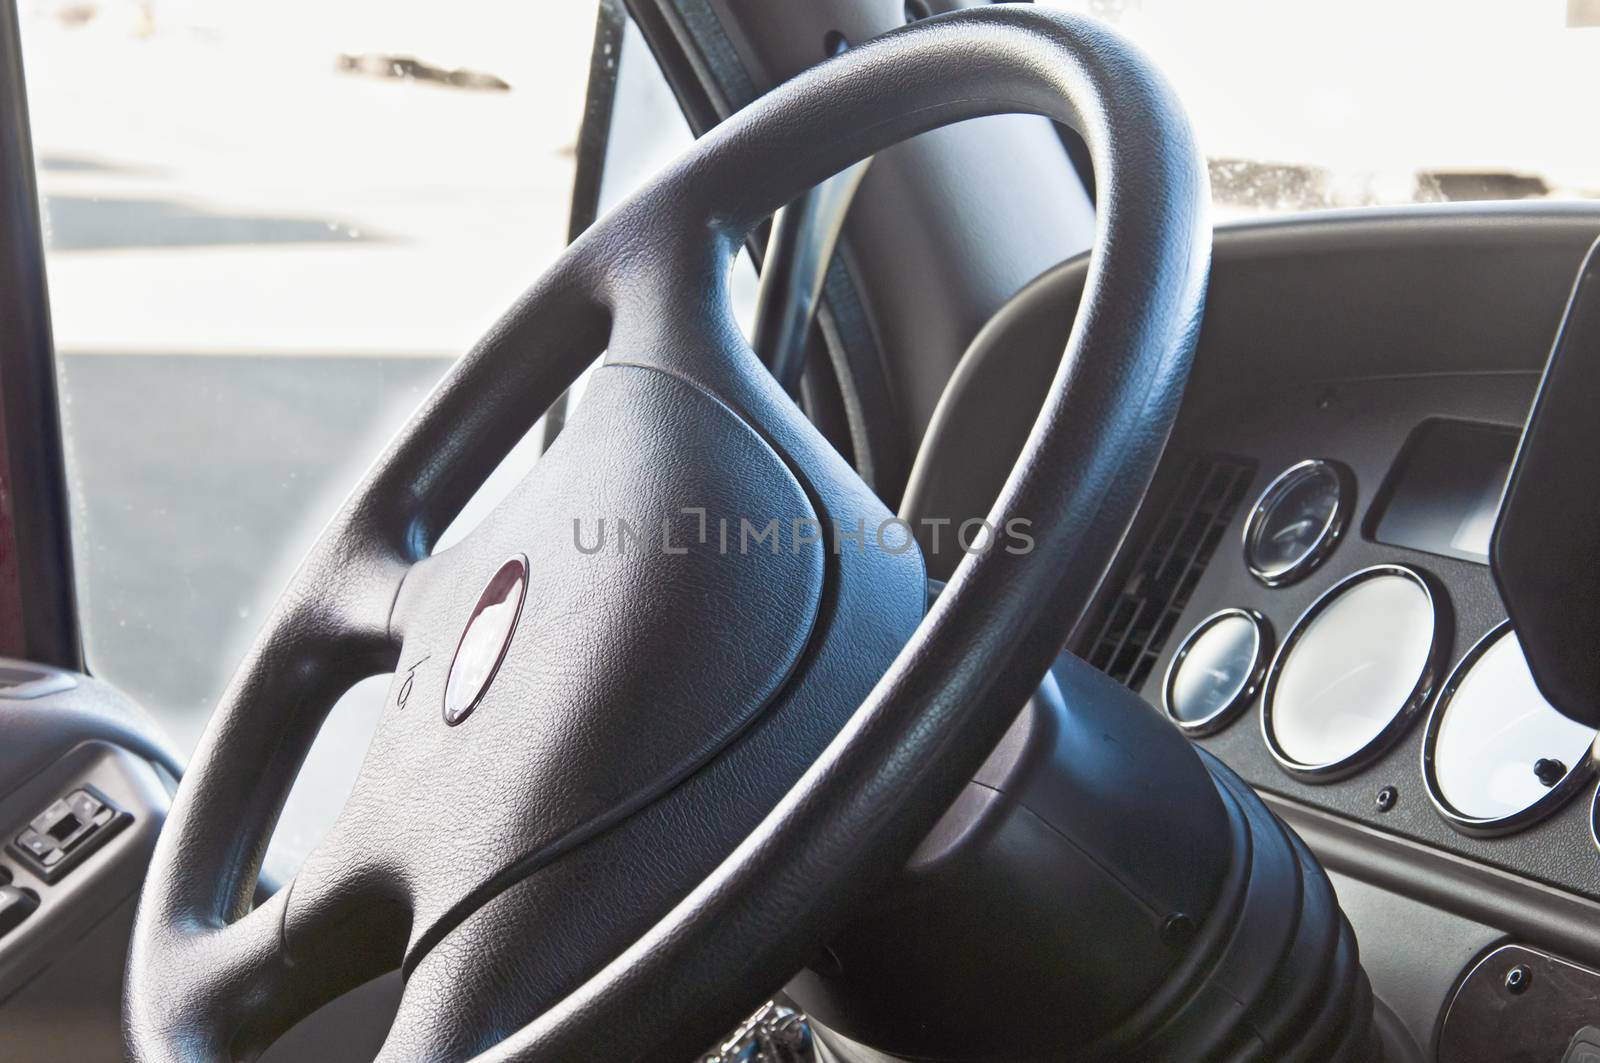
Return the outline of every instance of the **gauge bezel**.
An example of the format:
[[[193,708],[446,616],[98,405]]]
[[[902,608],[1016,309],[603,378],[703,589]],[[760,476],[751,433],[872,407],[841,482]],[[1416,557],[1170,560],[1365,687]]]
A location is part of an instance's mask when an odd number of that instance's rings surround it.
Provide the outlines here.
[[[1297,462],[1280,472],[1257,497],[1242,532],[1242,546],[1245,565],[1254,578],[1267,587],[1280,588],[1297,582],[1316,570],[1331,554],[1346,532],[1355,506],[1356,485],[1353,473],[1341,463],[1331,459],[1313,458]],[[1268,572],[1257,565],[1253,555],[1253,543],[1269,511],[1269,502],[1282,495],[1292,483],[1311,473],[1323,471],[1332,473],[1336,491],[1334,508],[1315,541],[1297,561],[1280,571]]]
[[[1271,626],[1263,614],[1252,609],[1229,607],[1210,614],[1197,623],[1184,638],[1168,665],[1162,683],[1162,705],[1169,719],[1185,733],[1196,737],[1214,734],[1228,725],[1248,708],[1262,688],[1274,648]],[[1227,704],[1199,720],[1185,721],[1177,716],[1173,708],[1172,686],[1180,668],[1198,638],[1217,624],[1230,618],[1242,618],[1251,623],[1256,639],[1255,653],[1246,682]]]
[[[1430,701],[1448,664],[1448,653],[1453,641],[1454,617],[1444,587],[1434,577],[1408,565],[1385,563],[1363,568],[1344,577],[1322,592],[1296,621],[1274,655],[1261,696],[1260,727],[1267,749],[1279,766],[1290,775],[1309,782],[1333,782],[1364,769],[1392,749]],[[1286,661],[1318,615],[1348,589],[1364,581],[1387,576],[1406,578],[1422,589],[1433,616],[1432,640],[1421,673],[1407,698],[1380,732],[1363,747],[1340,759],[1311,765],[1297,760],[1284,750],[1274,734],[1272,719],[1273,699]]]
[[[1600,849],[1600,788],[1597,788],[1595,795],[1591,799],[1590,806],[1590,837],[1597,849]],[[1591,755],[1591,761],[1596,759]]]
[[[1473,644],[1451,670],[1434,699],[1423,738],[1421,754],[1421,769],[1427,794],[1436,811],[1450,825],[1466,835],[1480,837],[1496,836],[1526,828],[1554,813],[1594,778],[1596,771],[1594,742],[1582,761],[1570,767],[1566,775],[1545,794],[1526,807],[1507,816],[1490,818],[1470,816],[1453,807],[1443,793],[1438,781],[1435,765],[1435,747],[1445,712],[1452,697],[1470,670],[1499,639],[1511,632],[1511,621],[1504,620],[1493,627]]]

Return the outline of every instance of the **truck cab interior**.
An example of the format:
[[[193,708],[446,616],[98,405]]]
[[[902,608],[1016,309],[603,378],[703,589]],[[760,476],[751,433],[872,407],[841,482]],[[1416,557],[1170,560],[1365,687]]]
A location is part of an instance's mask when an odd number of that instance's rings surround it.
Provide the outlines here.
[[[1600,79],[1600,7],[1588,0],[1317,6],[1173,0],[601,0],[548,4],[0,2],[0,1060],[679,1060],[709,1063],[1242,1060],[1548,1063],[1600,1059],[1600,491],[1600,149],[1589,114]]]

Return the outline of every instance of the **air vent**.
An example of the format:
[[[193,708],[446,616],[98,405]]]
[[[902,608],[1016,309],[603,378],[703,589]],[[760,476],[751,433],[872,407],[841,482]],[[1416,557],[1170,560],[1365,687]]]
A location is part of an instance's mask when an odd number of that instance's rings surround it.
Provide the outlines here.
[[[1212,455],[1193,456],[1169,493],[1165,507],[1120,593],[1108,608],[1087,657],[1090,663],[1136,692],[1143,686],[1247,491],[1254,473],[1254,463],[1235,457]]]

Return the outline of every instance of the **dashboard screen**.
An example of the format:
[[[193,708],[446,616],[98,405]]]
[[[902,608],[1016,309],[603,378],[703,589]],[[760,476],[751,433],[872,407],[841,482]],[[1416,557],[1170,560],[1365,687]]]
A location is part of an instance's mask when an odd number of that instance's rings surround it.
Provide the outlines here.
[[[1379,542],[1487,564],[1491,537],[1520,436],[1517,430],[1501,426],[1462,421],[1436,419],[1425,422],[1412,432],[1387,478],[1378,500],[1376,523],[1369,536]]]

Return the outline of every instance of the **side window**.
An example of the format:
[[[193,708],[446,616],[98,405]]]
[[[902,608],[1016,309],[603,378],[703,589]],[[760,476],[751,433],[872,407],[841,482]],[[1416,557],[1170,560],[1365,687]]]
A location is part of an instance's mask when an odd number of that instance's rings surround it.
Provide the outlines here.
[[[595,0],[542,4],[484,0],[430,6],[381,0],[39,0],[24,6],[23,29],[71,487],[79,594],[89,668],[132,693],[155,714],[184,753],[192,750],[218,697],[284,582],[332,510],[427,390],[563,246],[596,14]],[[292,864],[346,792],[386,687],[376,679],[354,690],[332,717],[280,829],[278,845]]]

